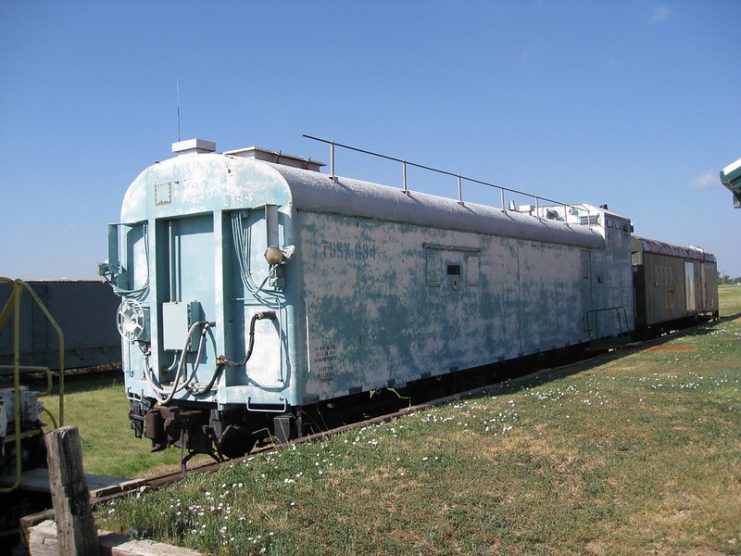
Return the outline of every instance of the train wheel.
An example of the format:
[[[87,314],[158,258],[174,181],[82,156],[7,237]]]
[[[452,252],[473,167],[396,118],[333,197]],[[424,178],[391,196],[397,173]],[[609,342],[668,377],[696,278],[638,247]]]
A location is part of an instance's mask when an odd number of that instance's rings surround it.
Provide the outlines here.
[[[245,430],[245,428],[233,425],[228,425],[216,443],[216,448],[218,453],[225,458],[231,459],[243,456],[251,450],[255,444],[255,440],[254,436]]]

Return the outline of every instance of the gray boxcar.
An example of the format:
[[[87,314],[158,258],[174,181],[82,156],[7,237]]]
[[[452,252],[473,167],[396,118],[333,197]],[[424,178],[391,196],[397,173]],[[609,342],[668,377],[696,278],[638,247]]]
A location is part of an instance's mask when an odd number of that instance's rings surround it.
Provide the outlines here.
[[[121,362],[120,337],[116,328],[116,311],[119,301],[108,285],[101,281],[29,281],[27,282],[44,303],[57,321],[65,334],[65,368],[88,367]],[[46,366],[53,369],[58,367],[58,351],[57,335],[43,315],[28,296],[23,295],[21,305],[21,364]],[[0,364],[11,364],[13,356],[12,345],[12,323],[10,319],[0,332]],[[11,292],[9,288],[0,289],[0,309],[4,306]]]

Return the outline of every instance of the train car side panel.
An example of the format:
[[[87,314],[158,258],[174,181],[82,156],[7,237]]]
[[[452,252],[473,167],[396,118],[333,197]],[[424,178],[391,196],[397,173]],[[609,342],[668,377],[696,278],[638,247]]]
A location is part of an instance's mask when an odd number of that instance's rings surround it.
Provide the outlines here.
[[[592,307],[591,295],[581,295],[581,288],[592,289],[591,277],[583,278],[581,274],[581,250],[572,246],[539,243],[519,240],[518,245],[518,280],[519,288],[518,305],[519,309],[518,320],[520,343],[520,351],[508,356],[515,357],[577,344],[587,340],[583,324],[585,315]]]
[[[100,365],[121,363],[120,338],[116,330],[115,317],[118,300],[108,285],[101,281],[27,281],[29,285],[50,311],[65,332],[65,364],[66,368],[91,367]],[[20,355],[22,364],[45,366],[55,370],[59,365],[57,335],[42,313],[29,297],[21,298],[21,322]],[[13,346],[11,328],[7,326],[0,334],[0,364],[13,364]],[[0,307],[4,307],[7,300],[6,291],[0,291]]]
[[[702,288],[702,292],[701,297],[703,305],[703,310],[717,316],[719,310],[718,299],[717,270],[717,263],[714,261],[706,261],[701,264]]]
[[[634,237],[632,241],[632,261],[634,277],[635,298],[639,319],[637,323],[639,327],[649,327],[690,317],[708,314],[717,315],[718,305],[715,257],[699,249],[682,247],[642,238]]]
[[[635,321],[630,260],[630,234],[631,230],[630,221],[613,213],[604,211],[598,215],[598,226],[593,227],[605,236],[606,249],[602,252],[592,252],[592,294],[593,305],[586,319],[586,325],[590,339],[627,334],[635,328]]]
[[[309,402],[391,385],[399,386],[422,378],[584,342],[589,339],[583,327],[585,313],[592,307],[591,296],[583,294],[582,253],[586,250],[574,245],[555,244],[345,216],[304,211],[299,214],[299,250],[303,278],[308,376],[304,402]],[[592,250],[596,258],[605,259],[601,250]],[[612,329],[603,328],[602,334],[612,334]]]

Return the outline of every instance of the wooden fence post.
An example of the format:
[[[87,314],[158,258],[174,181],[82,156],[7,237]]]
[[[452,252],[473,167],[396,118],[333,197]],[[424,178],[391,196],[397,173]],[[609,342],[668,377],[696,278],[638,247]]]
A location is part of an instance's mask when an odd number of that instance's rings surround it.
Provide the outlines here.
[[[63,427],[46,433],[45,437],[50,484],[57,528],[60,554],[86,556],[99,554],[98,536],[89,501],[90,497],[83,470],[81,441],[77,427]]]

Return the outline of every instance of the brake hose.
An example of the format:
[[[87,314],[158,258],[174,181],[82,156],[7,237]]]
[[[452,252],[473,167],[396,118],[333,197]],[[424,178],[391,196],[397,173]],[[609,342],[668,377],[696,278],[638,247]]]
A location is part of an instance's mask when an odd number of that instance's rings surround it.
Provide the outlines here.
[[[200,396],[210,392],[214,384],[220,376],[223,369],[223,365],[219,364],[215,369],[211,379],[205,387],[201,389],[197,389],[192,387],[188,384],[186,388],[192,396]]]
[[[188,387],[192,381],[198,368],[202,354],[205,338],[208,331],[216,323],[205,321],[198,321],[190,326],[187,336],[186,341],[179,358],[175,354],[173,362],[167,370],[170,371],[177,368],[177,372],[175,378],[172,388],[167,389],[156,383],[153,375],[153,371],[149,363],[150,352],[147,349],[144,353],[144,377],[157,398],[158,404],[164,406],[169,404],[176,393]],[[193,370],[188,378],[186,355],[193,336],[198,326],[203,326],[200,335],[200,339]],[[181,384],[181,380],[185,381]]]
[[[219,363],[222,365],[226,365],[230,367],[239,367],[245,365],[249,360],[251,358],[254,346],[254,339],[255,325],[256,321],[265,319],[276,320],[276,315],[275,311],[263,311],[254,314],[250,322],[249,333],[249,340],[247,352],[242,360],[238,361],[233,361],[228,359],[224,356],[220,357]]]
[[[243,359],[239,361],[233,361],[223,356],[217,357],[217,365],[209,382],[205,387],[198,389],[189,385],[194,379],[202,351],[204,339],[209,328],[213,323],[203,322],[194,323],[190,328],[173,386],[169,392],[163,389],[160,391],[163,398],[159,400],[159,405],[168,405],[174,397],[175,393],[183,389],[187,389],[191,395],[200,396],[210,392],[213,386],[220,376],[224,366],[237,367],[245,365],[251,357],[254,349],[255,324],[259,320],[267,319],[276,320],[276,311],[263,311],[254,314],[250,320],[248,349]],[[185,377],[185,381],[181,386],[180,382],[183,369],[184,355],[191,340],[193,333],[198,325],[204,325],[202,332],[194,368],[189,377]],[[147,377],[148,381],[155,392],[158,390],[151,381],[151,377]]]

